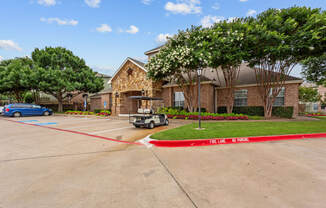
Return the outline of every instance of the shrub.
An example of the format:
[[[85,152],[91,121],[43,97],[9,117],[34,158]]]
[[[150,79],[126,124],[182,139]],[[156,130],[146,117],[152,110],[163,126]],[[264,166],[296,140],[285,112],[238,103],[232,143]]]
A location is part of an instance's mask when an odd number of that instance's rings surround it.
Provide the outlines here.
[[[34,102],[34,98],[31,92],[27,92],[26,94],[25,92],[24,98],[24,102],[27,103],[33,103]]]
[[[292,106],[290,107],[273,107],[272,113],[272,117],[273,116],[284,118],[289,118],[289,119],[293,117],[293,112],[294,110]]]
[[[251,116],[264,116],[264,108],[261,106],[245,106],[241,107],[234,107],[233,109],[233,113],[240,114],[245,114]],[[227,110],[225,106],[221,106],[223,107],[218,107],[218,113],[227,113]]]
[[[94,109],[94,113],[96,113],[96,114],[101,112],[103,110],[99,109]]]
[[[238,114],[245,114],[249,116],[264,116],[264,107],[262,106],[246,106],[242,107],[234,107],[233,109],[233,113]],[[273,107],[272,116],[284,118],[292,118],[293,114],[293,107]],[[218,107],[218,113],[226,113],[226,107],[222,106],[223,107]]]

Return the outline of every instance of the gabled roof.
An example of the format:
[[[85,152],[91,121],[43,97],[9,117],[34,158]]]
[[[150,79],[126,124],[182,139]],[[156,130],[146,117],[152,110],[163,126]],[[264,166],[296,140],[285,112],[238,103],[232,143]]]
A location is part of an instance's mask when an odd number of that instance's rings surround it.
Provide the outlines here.
[[[96,73],[97,78],[98,77],[107,78],[111,78],[111,76],[97,72]]]
[[[144,71],[147,72],[147,70],[145,68],[145,63],[142,62],[132,58],[128,57],[127,57],[124,62],[123,62],[119,68],[113,75],[110,81],[114,79],[115,77],[127,62],[130,61]]]
[[[256,85],[256,76],[255,71],[254,69],[249,67],[246,63],[242,63],[241,66],[238,79],[235,83],[237,87],[244,86],[251,86]],[[225,87],[225,82],[223,74],[221,70],[216,71],[210,68],[205,68],[202,73],[202,81],[204,82],[208,82],[208,81],[217,86],[221,87]],[[287,74],[285,83],[287,84],[292,83],[301,83],[304,81],[301,79],[296,77],[290,76],[289,77]],[[175,83],[168,83],[163,87],[167,87],[175,85]],[[196,76],[196,74],[194,71],[193,76],[195,80]]]
[[[143,54],[148,55],[155,52],[159,52],[160,50],[164,45],[162,45],[160,46],[145,52],[145,53]]]

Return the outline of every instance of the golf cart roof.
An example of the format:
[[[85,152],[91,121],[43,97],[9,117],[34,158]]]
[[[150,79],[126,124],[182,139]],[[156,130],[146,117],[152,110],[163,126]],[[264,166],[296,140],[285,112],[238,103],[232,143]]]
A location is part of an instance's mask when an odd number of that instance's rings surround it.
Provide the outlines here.
[[[164,100],[162,98],[154,97],[139,96],[131,96],[128,98],[132,99],[143,100]]]

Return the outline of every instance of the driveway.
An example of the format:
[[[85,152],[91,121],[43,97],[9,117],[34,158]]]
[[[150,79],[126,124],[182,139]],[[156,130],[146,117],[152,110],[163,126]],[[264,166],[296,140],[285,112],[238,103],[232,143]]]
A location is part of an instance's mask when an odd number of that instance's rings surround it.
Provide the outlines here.
[[[148,148],[138,145],[129,145],[88,136],[7,121],[0,118],[1,133],[0,138],[0,208],[10,208],[79,207],[231,207],[325,207],[326,174],[326,139],[286,141],[189,148]],[[134,141],[154,130],[130,128],[127,120],[84,118],[54,116],[11,119],[41,125],[93,134],[128,141]]]

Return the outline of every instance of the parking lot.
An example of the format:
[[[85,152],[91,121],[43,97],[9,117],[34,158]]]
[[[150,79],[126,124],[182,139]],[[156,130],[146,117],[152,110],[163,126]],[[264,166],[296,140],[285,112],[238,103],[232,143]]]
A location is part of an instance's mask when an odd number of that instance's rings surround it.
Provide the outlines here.
[[[326,139],[319,139],[226,145],[207,147],[179,148],[148,148],[144,146],[122,143],[118,141],[133,142],[165,127],[160,127],[153,130],[145,129],[137,129],[130,125],[126,119],[105,119],[76,117],[53,116],[49,117],[29,117],[0,119],[0,208],[8,208],[79,207],[227,207],[325,207],[326,201]],[[96,135],[117,140],[116,142],[89,136],[87,134]],[[48,127],[85,133],[81,134],[42,127]],[[183,124],[172,121],[170,128]]]

